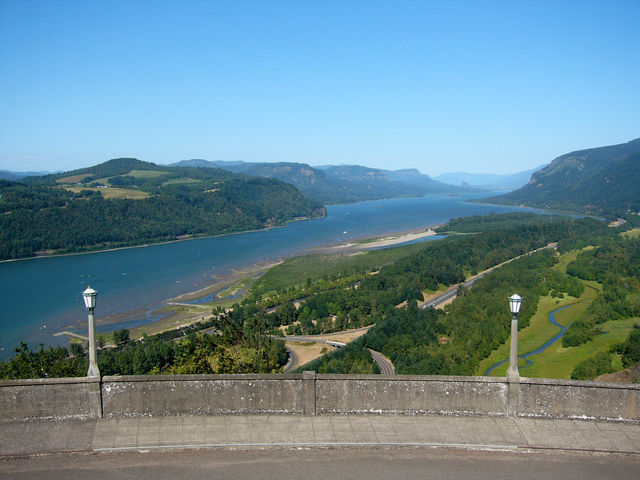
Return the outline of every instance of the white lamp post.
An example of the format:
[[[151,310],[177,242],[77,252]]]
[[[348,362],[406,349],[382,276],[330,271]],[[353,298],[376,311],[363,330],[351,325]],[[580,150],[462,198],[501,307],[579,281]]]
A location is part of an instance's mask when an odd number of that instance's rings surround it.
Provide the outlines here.
[[[513,294],[509,299],[510,310],[512,314],[511,331],[510,356],[509,366],[507,372],[507,379],[510,381],[518,381],[520,377],[519,375],[518,362],[518,315],[521,307],[522,299],[518,294]]]
[[[89,377],[99,377],[100,374],[96,358],[96,340],[95,335],[94,312],[96,302],[97,292],[89,286],[86,290],[82,292],[83,297],[86,309],[88,310],[89,349],[89,367],[87,375]]]

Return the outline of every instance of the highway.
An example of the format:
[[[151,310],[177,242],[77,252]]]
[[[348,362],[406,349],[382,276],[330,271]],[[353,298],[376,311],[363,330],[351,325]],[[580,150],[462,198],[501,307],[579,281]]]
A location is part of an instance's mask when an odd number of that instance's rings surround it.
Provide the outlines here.
[[[421,305],[420,308],[425,309],[430,307],[435,308],[449,300],[456,297],[458,288],[461,285],[467,288],[472,287],[475,282],[480,279],[484,277],[484,275],[488,273],[498,267],[494,267],[460,284],[454,286],[450,288],[443,293]]]
[[[337,347],[342,347],[346,345],[346,343],[329,340],[321,338],[314,336],[286,336],[282,337],[278,336],[272,336],[271,338],[278,340],[286,341],[305,342],[309,342],[322,343],[330,345]],[[340,333],[339,331],[335,333]]]
[[[380,373],[383,375],[395,375],[395,369],[392,363],[385,357],[381,353],[374,350],[368,348],[367,350],[371,353],[372,358],[380,368]]]
[[[455,297],[457,294],[458,287],[461,285],[467,288],[471,288],[475,282],[482,278],[487,274],[502,266],[528,255],[547,249],[557,247],[557,243],[552,243],[544,247],[539,248],[513,258],[486,270],[464,282],[455,285],[446,290],[445,292],[427,301],[419,307],[423,309],[430,308],[436,308],[447,301]]]

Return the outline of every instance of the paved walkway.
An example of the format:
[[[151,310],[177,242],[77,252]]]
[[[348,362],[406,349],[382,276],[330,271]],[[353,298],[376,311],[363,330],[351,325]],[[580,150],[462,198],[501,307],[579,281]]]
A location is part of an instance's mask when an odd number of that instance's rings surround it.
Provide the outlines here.
[[[224,447],[249,447],[400,446],[424,446],[508,450],[536,449],[577,451],[621,452],[640,456],[640,425],[604,422],[490,417],[402,416],[359,415],[285,416],[229,415],[225,416],[197,416],[118,418],[93,420],[37,421],[14,421],[0,423],[0,456],[5,456],[68,452],[92,452],[170,448]]]

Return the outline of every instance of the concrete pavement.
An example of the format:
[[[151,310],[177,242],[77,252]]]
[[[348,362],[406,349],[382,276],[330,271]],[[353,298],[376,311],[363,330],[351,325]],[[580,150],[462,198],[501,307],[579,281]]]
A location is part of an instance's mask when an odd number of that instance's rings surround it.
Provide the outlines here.
[[[374,415],[329,415],[313,416],[291,415],[230,415],[226,416],[188,416],[111,418],[95,420],[35,421],[10,421],[0,423],[0,456],[8,456],[71,452],[98,452],[184,448],[321,447],[378,446],[409,447],[414,446],[496,450],[591,451],[610,453],[622,453],[640,456],[640,425],[635,424],[573,420],[557,420],[493,417]]]

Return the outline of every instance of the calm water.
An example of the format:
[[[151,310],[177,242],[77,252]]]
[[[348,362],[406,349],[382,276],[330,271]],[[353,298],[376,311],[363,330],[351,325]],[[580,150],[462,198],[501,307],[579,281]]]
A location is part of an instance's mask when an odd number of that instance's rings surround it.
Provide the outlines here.
[[[31,345],[65,343],[65,337],[54,337],[53,333],[64,329],[85,328],[86,316],[80,294],[89,283],[99,292],[95,318],[100,331],[100,317],[137,310],[143,312],[132,316],[119,327],[143,324],[156,319],[148,312],[170,298],[202,288],[212,283],[212,276],[228,273],[232,269],[249,266],[256,263],[304,253],[315,247],[343,242],[355,238],[423,227],[445,222],[454,217],[522,210],[518,207],[496,206],[465,203],[470,197],[427,196],[422,198],[394,199],[328,207],[327,218],[296,222],[277,229],[107,252],[0,263],[0,349],[0,361],[8,358],[19,341],[25,341]]]

